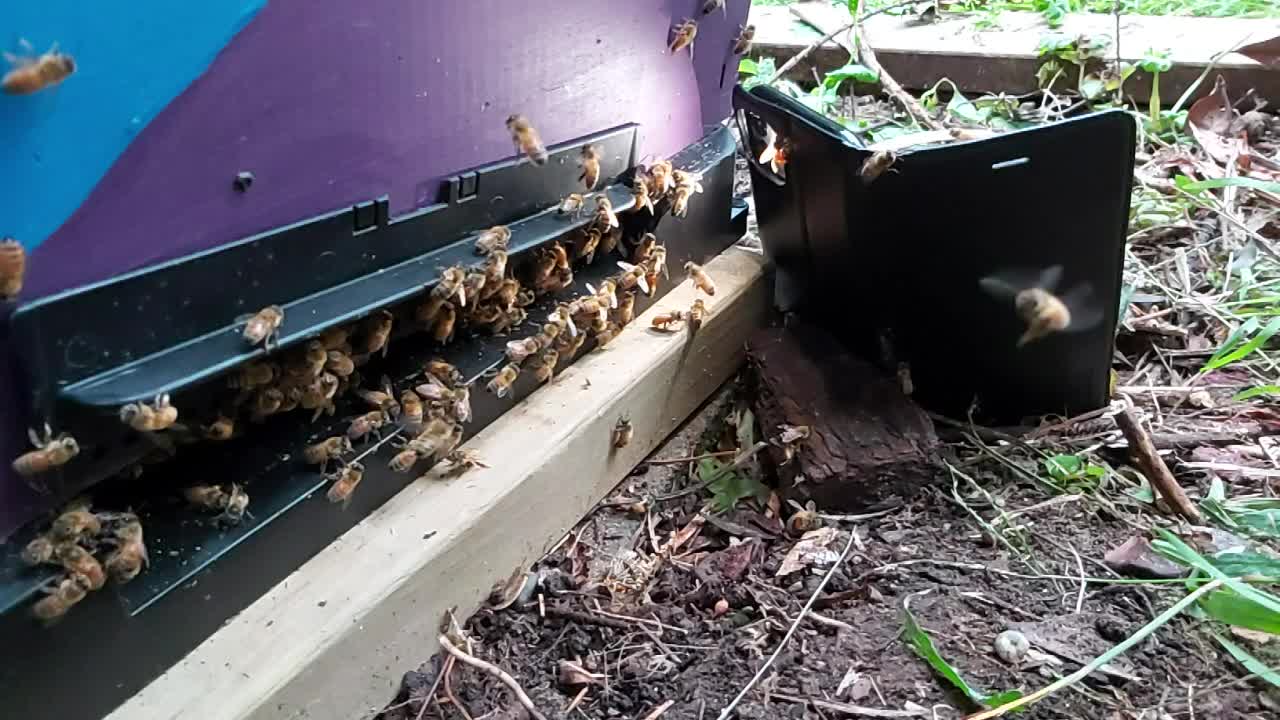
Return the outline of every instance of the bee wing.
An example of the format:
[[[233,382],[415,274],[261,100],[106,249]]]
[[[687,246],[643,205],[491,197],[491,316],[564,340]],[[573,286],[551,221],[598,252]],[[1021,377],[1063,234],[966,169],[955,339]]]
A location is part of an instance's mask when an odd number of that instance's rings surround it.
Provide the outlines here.
[[[1034,287],[1038,287],[1053,292],[1061,280],[1063,269],[1061,265],[1055,265],[1042,270],[1023,268],[1012,268],[1002,269],[980,279],[979,284],[989,294],[999,299],[1010,298],[1023,290]]]
[[[1096,326],[1103,320],[1104,314],[1094,298],[1092,288],[1088,283],[1082,283],[1059,297],[1067,307],[1071,315],[1070,323],[1065,331],[1070,333],[1086,331]]]
[[[1012,300],[1021,289],[1002,278],[994,275],[992,276],[986,276],[979,279],[979,284],[983,291],[992,297],[998,300]]]

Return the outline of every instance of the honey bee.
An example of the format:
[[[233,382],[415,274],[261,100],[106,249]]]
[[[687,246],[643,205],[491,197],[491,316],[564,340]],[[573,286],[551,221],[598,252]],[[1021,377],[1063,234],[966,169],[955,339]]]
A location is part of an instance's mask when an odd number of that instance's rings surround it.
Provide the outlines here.
[[[614,229],[603,231],[599,244],[598,252],[607,255],[616,249],[621,238],[621,231],[619,227]]]
[[[384,358],[387,354],[390,336],[393,328],[394,320],[392,313],[386,310],[381,310],[364,321],[364,335],[363,342],[360,347],[360,352],[370,354],[381,353]]]
[[[323,332],[319,338],[320,343],[326,351],[339,350],[348,344],[350,336],[350,330],[345,327],[334,327]]]
[[[570,308],[575,320],[585,320],[589,321],[594,318],[602,320],[607,319],[607,306],[603,304],[593,295],[588,295],[576,299],[570,303]]]
[[[504,225],[496,225],[482,232],[477,238],[475,246],[478,254],[486,255],[498,250],[506,251],[512,234],[509,228]]]
[[[413,390],[407,389],[402,392],[400,400],[401,412],[399,420],[406,430],[413,432],[417,430],[423,425],[425,409],[421,398]]]
[[[579,180],[583,182],[587,190],[593,190],[598,182],[600,174],[600,165],[601,157],[599,148],[594,145],[587,145],[582,148],[579,163],[582,170]]]
[[[451,299],[454,295],[458,296],[460,305],[466,308],[466,301],[465,286],[467,278],[466,269],[459,265],[442,270],[439,280],[432,291],[432,297],[437,298],[442,302]]]
[[[697,289],[701,290],[710,296],[714,296],[716,291],[716,287],[714,282],[708,273],[699,265],[691,261],[685,264],[686,273]]]
[[[473,298],[473,303],[481,297],[481,294],[487,281],[487,275],[481,268],[468,273],[463,287],[466,297]]]
[[[509,309],[513,307],[521,307],[532,303],[528,301],[521,306],[521,290],[519,282],[513,278],[507,278],[497,285],[497,290],[493,296],[494,302],[500,306]]]
[[[73,606],[85,598],[89,589],[89,584],[87,579],[77,575],[69,575],[62,578],[49,594],[35,603],[32,607],[33,614],[37,619],[47,622],[55,620],[66,614]]]
[[[454,397],[452,405],[452,412],[454,417],[460,422],[470,422],[472,418],[472,410],[470,400],[470,386],[462,386],[454,391]]]
[[[612,309],[617,308],[619,304],[616,291],[618,286],[615,281],[611,279],[605,279],[598,290],[589,284],[586,285],[587,289],[603,304]]]
[[[797,510],[788,520],[786,526],[788,532],[793,536],[798,537],[822,527],[823,521],[816,511],[816,505],[812,502],[808,502],[805,508]]]
[[[545,248],[539,248],[534,254],[533,260],[531,264],[531,276],[532,284],[537,287],[545,283],[556,269],[557,263],[555,255]]]
[[[417,451],[409,446],[394,455],[387,465],[393,472],[406,473],[410,471],[421,459]]]
[[[429,460],[434,457],[444,455],[453,448],[444,449],[452,440],[456,432],[460,433],[461,427],[442,418],[432,418],[420,434],[405,445],[405,452],[413,452],[414,464],[419,460]],[[406,454],[405,461],[410,458]]]
[[[683,217],[687,216],[689,199],[695,193],[703,193],[703,187],[698,176],[691,174],[683,173],[678,170],[672,172],[676,179],[676,185],[672,202],[672,216]]]
[[[12,466],[15,472],[24,477],[29,477],[46,472],[50,469],[64,465],[79,454],[79,445],[73,437],[64,433],[55,438],[46,423],[43,437],[36,434],[35,430],[28,430],[28,436],[35,449],[21,455],[13,461]]]
[[[548,159],[548,154],[538,132],[522,114],[512,114],[506,121],[506,125],[512,136],[514,145],[518,154],[524,154],[537,166],[545,165]]]
[[[203,437],[208,440],[219,442],[229,440],[234,436],[235,430],[235,423],[234,419],[219,415],[213,422],[203,428]]]
[[[633,437],[634,431],[633,425],[628,418],[619,418],[612,431],[612,447],[620,449],[629,445]]]
[[[608,197],[604,195],[599,195],[596,199],[595,224],[602,228],[602,232],[607,232],[609,229],[621,227],[619,221],[613,209],[612,204]]]
[[[553,274],[536,286],[537,291],[544,294],[552,294],[557,293],[567,288],[572,285],[574,276],[573,272],[571,268],[566,267],[555,270]]]
[[[737,55],[744,55],[750,52],[753,42],[756,29],[754,25],[749,24],[742,28],[734,43],[733,53]]]
[[[229,524],[239,524],[248,513],[249,497],[246,491],[237,484],[232,484],[230,491],[225,496],[223,512],[221,518]]]
[[[603,330],[596,332],[593,336],[596,342],[597,347],[602,348],[614,339],[620,334],[622,328],[618,324],[609,322]]]
[[[539,357],[538,363],[535,369],[535,377],[539,383],[548,383],[553,379],[557,365],[559,361],[559,355],[557,351],[553,349],[548,350]]]
[[[280,367],[272,363],[250,363],[242,368],[236,373],[228,377],[227,382],[228,387],[232,389],[249,389],[270,384],[280,375]]]
[[[461,384],[464,380],[464,376],[452,364],[436,359],[428,362],[424,370],[425,374],[433,376],[447,385],[454,386]]]
[[[324,371],[330,355],[319,340],[313,340],[306,343],[302,352],[286,362],[285,373],[293,377],[303,379],[309,379],[317,377]]]
[[[650,196],[661,196],[675,187],[673,176],[673,163],[669,160],[662,160],[654,163],[649,169],[650,191]]]
[[[475,308],[470,315],[469,320],[472,325],[481,328],[489,328],[491,331],[501,321],[503,314],[503,310],[495,304],[490,303]]]
[[[685,318],[685,313],[678,310],[656,315],[652,320],[651,328],[658,331],[667,332],[674,332],[674,325],[684,322]]]
[[[488,390],[494,393],[499,398],[503,398],[511,392],[512,387],[520,372],[520,367],[513,363],[507,363],[487,385]]]
[[[698,29],[697,22],[691,19],[687,19],[672,28],[673,37],[669,46],[670,53],[674,54],[688,46],[690,58],[692,61],[694,49],[693,45]]]
[[[261,423],[268,417],[281,411],[286,401],[286,394],[278,388],[265,388],[255,394],[251,411],[251,421],[255,423]]]
[[[171,405],[167,394],[163,394],[156,397],[151,406],[144,402],[130,403],[123,406],[118,414],[122,422],[139,432],[155,432],[165,430],[173,426],[178,418],[178,409]]]
[[[785,175],[786,167],[793,149],[790,138],[778,136],[770,127],[769,133],[772,137],[772,140],[758,158],[759,163],[763,164],[768,163],[772,170],[779,175]]]
[[[561,336],[556,343],[555,348],[561,357],[572,358],[578,353],[587,338],[586,334],[579,334],[572,336],[566,334]]]
[[[886,150],[881,150],[875,152],[863,162],[859,172],[860,177],[865,184],[869,184],[888,171],[898,158],[894,152]]]
[[[351,452],[353,448],[350,439],[344,435],[331,437],[306,447],[303,452],[304,463],[308,465],[319,465],[325,467],[330,462],[337,460],[345,453]]]
[[[303,389],[300,404],[303,409],[314,411],[312,422],[319,418],[322,413],[327,412],[332,415],[334,411],[332,399],[336,394],[339,383],[337,377],[327,372],[323,372],[320,377],[316,378]]]
[[[327,359],[322,369],[342,378],[348,377],[355,372],[355,364],[350,356],[340,351],[335,350],[327,352]]]
[[[481,457],[477,451],[465,449],[458,449],[449,453],[442,459],[438,469],[440,476],[446,478],[457,477],[474,468],[485,468],[490,467],[482,461]]]
[[[509,254],[504,250],[496,250],[490,253],[484,264],[483,268],[485,279],[485,288],[494,288],[486,295],[492,295],[500,286],[504,278]]]
[[[347,436],[352,442],[362,439],[371,434],[377,434],[387,421],[386,414],[381,411],[371,411],[355,418],[349,426]]]
[[[263,344],[264,348],[269,350],[273,339],[278,343],[280,328],[284,320],[284,310],[280,307],[272,304],[246,319],[242,337],[251,345]]]
[[[108,573],[115,582],[123,584],[135,578],[150,561],[143,538],[143,529],[136,517],[132,517],[114,531],[117,548],[105,558],[104,565]]]
[[[635,293],[626,293],[616,309],[613,316],[616,323],[621,326],[626,326],[634,319]]]
[[[23,549],[20,554],[20,558],[27,566],[36,566],[43,564],[50,563],[54,557],[55,545],[49,537],[44,535],[39,535],[30,541]]]
[[[632,190],[634,199],[634,204],[633,211],[637,212],[642,209],[647,209],[651,215],[656,215],[649,189],[649,180],[638,174],[633,182]]]
[[[574,335],[578,334],[577,328],[573,321],[573,310],[569,303],[561,303],[558,304],[554,311],[548,317],[548,322],[553,323],[563,329],[567,329],[570,335]]]
[[[55,548],[54,558],[70,573],[84,577],[90,590],[99,590],[105,585],[106,575],[101,564],[85,548],[73,543],[63,543]]]
[[[585,206],[585,199],[583,195],[578,193],[571,193],[563,199],[558,208],[559,214],[568,214],[575,218],[581,214]]]
[[[1006,300],[1012,296],[1015,312],[1026,323],[1026,329],[1017,342],[1018,348],[1057,332],[1076,332],[1090,329],[1102,320],[1102,313],[1089,302],[1092,291],[1088,284],[1082,284],[1060,296],[1055,293],[1062,276],[1062,266],[1054,266],[1038,273],[1021,270],[1007,271],[980,279],[980,286],[997,299]]]
[[[352,463],[341,468],[333,478],[335,481],[327,491],[326,496],[330,503],[342,503],[345,510],[352,495],[363,477],[364,467],[358,463]]]
[[[638,265],[647,260],[657,243],[657,237],[652,233],[645,233],[641,238],[633,253],[632,262]]]
[[[26,255],[22,245],[12,238],[5,238],[0,241],[0,299],[10,299],[16,297],[21,291],[24,284]]]
[[[650,291],[646,276],[647,276],[647,268],[620,261],[616,264],[624,271],[618,278],[617,283],[618,288],[624,290],[629,290],[634,287],[639,287],[641,291],[648,295]]]
[[[725,0],[705,0],[702,6],[702,13],[704,16],[710,14],[719,8],[727,18],[727,9],[725,5]]]
[[[20,95],[32,94],[60,83],[76,71],[76,64],[71,55],[56,52],[56,44],[47,52],[38,56],[19,56],[6,52],[3,57],[12,66],[0,82],[0,86],[7,94]],[[25,42],[21,42],[26,48],[31,47]]]
[[[442,344],[446,344],[452,341],[456,327],[457,313],[454,307],[451,303],[446,303],[436,318],[432,330],[433,339],[438,343]]]
[[[541,350],[541,343],[536,336],[517,340],[509,341],[506,346],[506,355],[509,361],[516,364],[523,363],[525,359]]]
[[[284,413],[291,412],[299,407],[305,394],[304,389],[297,387],[290,387],[280,392],[283,399],[278,411]]]
[[[706,309],[702,299],[696,299],[692,305],[686,317],[687,323],[691,332],[697,332],[706,317]]]

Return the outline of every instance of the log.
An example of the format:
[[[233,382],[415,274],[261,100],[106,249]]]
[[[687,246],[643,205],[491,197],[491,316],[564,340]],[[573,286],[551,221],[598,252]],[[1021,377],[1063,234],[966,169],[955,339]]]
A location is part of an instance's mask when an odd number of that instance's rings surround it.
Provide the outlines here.
[[[1199,511],[1186,494],[1160,456],[1151,438],[1131,409],[1125,409],[1114,417],[1128,442],[1131,454],[1134,461],[1161,498],[1177,513],[1191,522],[1200,523],[1202,519]]]
[[[940,443],[930,418],[874,365],[851,354],[831,336],[813,326],[799,325],[788,328],[760,330],[748,341],[748,376],[757,424],[765,438],[776,438],[782,425],[810,427],[810,436],[794,446],[795,454],[788,462],[783,448],[772,444],[768,454],[776,467],[780,488],[788,498],[803,503],[812,500],[821,508],[853,512],[864,511],[897,498],[906,498],[942,478],[938,452]]]

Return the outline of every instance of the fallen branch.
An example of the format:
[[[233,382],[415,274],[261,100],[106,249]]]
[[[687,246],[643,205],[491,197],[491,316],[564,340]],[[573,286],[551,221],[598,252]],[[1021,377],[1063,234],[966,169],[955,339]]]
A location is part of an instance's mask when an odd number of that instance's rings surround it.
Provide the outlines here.
[[[1158,453],[1148,433],[1141,425],[1132,409],[1126,409],[1116,415],[1115,419],[1129,444],[1131,455],[1151,484],[1170,507],[1187,520],[1199,523],[1202,515],[1178,483]]]
[[[1104,666],[1142,641],[1202,596],[1220,587],[1224,583],[1220,578],[1203,585],[1187,595],[1128,638],[1077,671],[1035,692],[993,709],[968,716],[964,720],[986,720],[1002,716],[1009,712],[1038,701],[1058,690],[1076,683]]]
[[[848,541],[838,560],[831,566],[811,595],[805,605],[792,623],[789,629],[772,654],[735,698],[724,708],[718,716],[718,720],[726,720],[737,706],[760,680],[777,659],[810,611],[820,595],[835,573],[848,557],[857,536],[856,529],[850,532]]]
[[[517,699],[525,708],[534,720],[546,720],[546,718],[537,708],[524,690],[512,676],[497,666],[475,657],[455,646],[446,635],[441,634],[438,639],[441,648],[458,660],[473,667],[481,670],[495,677],[505,685],[516,695]]]

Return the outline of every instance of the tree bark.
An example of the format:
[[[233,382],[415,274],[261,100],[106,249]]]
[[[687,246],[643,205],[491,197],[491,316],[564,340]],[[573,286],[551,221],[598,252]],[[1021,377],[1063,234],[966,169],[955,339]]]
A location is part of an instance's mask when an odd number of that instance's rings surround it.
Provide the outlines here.
[[[758,331],[748,342],[748,380],[754,395],[754,413],[764,439],[777,438],[783,425],[810,427],[810,436],[793,445],[794,456],[787,462],[784,448],[775,443],[767,450],[776,467],[783,494],[802,503],[812,500],[821,508],[855,512],[870,509],[892,499],[908,497],[941,477],[937,451],[940,443],[930,418],[875,366],[851,354],[833,338],[815,327],[803,326]]]

